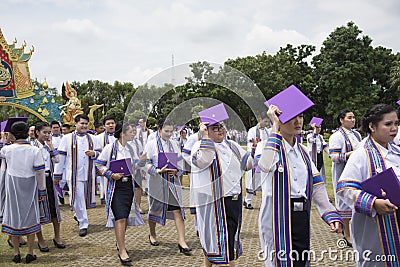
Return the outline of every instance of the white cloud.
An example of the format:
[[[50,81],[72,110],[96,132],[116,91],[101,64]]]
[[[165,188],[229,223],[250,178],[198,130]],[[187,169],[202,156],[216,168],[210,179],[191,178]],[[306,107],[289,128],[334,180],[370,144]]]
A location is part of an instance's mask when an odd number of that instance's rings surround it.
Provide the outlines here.
[[[245,49],[245,53],[258,54],[264,51],[272,54],[278,51],[280,47],[284,47],[288,44],[296,45],[305,44],[310,44],[310,40],[305,36],[297,32],[298,31],[284,29],[284,30],[275,31],[269,27],[264,25],[256,24],[246,36],[246,40],[247,44]]]
[[[83,19],[69,19],[65,20],[67,21],[54,23],[52,26],[53,29],[56,30],[71,34],[83,36],[81,35],[88,35],[100,37],[102,36],[103,32],[98,26],[89,19],[85,18]]]

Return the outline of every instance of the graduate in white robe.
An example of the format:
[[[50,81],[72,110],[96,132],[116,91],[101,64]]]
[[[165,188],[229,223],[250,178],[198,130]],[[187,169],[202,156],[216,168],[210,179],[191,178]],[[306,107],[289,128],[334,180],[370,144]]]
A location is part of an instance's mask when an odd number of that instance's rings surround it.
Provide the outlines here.
[[[337,184],[341,174],[349,158],[353,152],[358,147],[361,140],[361,134],[358,132],[352,129],[355,125],[355,115],[349,110],[344,109],[340,111],[336,121],[341,125],[337,131],[330,136],[329,141],[329,150],[330,158],[332,161],[332,182],[335,194],[335,201],[336,207],[343,219],[344,223],[344,237],[349,247],[351,247],[349,222],[352,215],[351,207],[340,198],[337,197],[336,190]]]
[[[395,109],[391,106],[384,104],[378,104],[369,109],[364,115],[362,119],[362,128],[368,135],[363,145],[356,150],[349,159],[342,173],[337,186],[337,195],[351,207],[353,211],[351,222],[351,234],[354,248],[360,256],[356,266],[400,266],[400,242],[399,238],[400,234],[400,217],[399,208],[381,197],[370,194],[362,189],[361,183],[373,176],[389,168],[393,168],[398,180],[400,180],[400,148],[392,143],[392,142],[398,131],[398,115]],[[387,259],[387,261],[380,261],[380,259]],[[364,252],[371,252],[367,254]]]
[[[37,259],[33,252],[34,234],[41,230],[40,217],[39,202],[45,194],[44,170],[45,166],[39,149],[30,145],[27,139],[29,129],[25,122],[15,122],[11,128],[11,132],[16,139],[13,144],[3,147],[0,152],[0,158],[4,159],[6,163],[5,178],[4,182],[5,190],[4,210],[3,213],[2,232],[12,236],[11,240],[14,248],[14,256],[13,261],[17,263],[21,262],[21,257],[19,249],[19,241],[18,236],[28,235],[28,253],[26,257],[27,263]]]
[[[307,148],[310,156],[317,169],[321,174],[325,183],[326,183],[326,179],[325,168],[323,158],[323,154],[324,152],[328,154],[329,156],[329,147],[320,133],[321,131],[321,125],[317,126],[316,127],[315,123],[311,125],[313,129],[313,132],[307,135]]]
[[[45,165],[46,197],[40,202],[41,210],[41,225],[52,223],[53,225],[54,234],[53,243],[58,248],[63,249],[66,247],[62,242],[60,235],[60,230],[61,216],[58,204],[58,194],[53,182],[54,163],[59,162],[58,156],[58,152],[53,146],[52,142],[50,125],[46,122],[38,122],[35,126],[36,146],[40,149]],[[41,252],[50,252],[43,237],[42,232],[38,232],[37,234],[39,248]]]
[[[114,135],[116,122],[114,116],[106,116],[103,120],[103,124],[105,129],[106,130],[96,136],[97,142],[100,146],[101,150],[102,149],[108,144],[113,143],[115,139]],[[97,179],[100,189],[99,187],[100,195],[100,200],[101,204],[105,204],[106,188],[106,186],[108,179],[103,176],[99,175],[97,175]]]
[[[155,139],[148,142],[145,151],[147,155],[147,171],[150,176],[148,186],[149,205],[148,218],[150,233],[149,237],[151,245],[158,246],[159,244],[157,240],[155,228],[157,223],[165,225],[167,219],[174,219],[178,236],[178,247],[181,253],[190,254],[191,250],[186,243],[185,238],[184,220],[185,216],[182,199],[182,188],[178,177],[182,172],[183,161],[179,145],[175,140],[170,140],[173,133],[173,126],[171,122],[161,118],[158,122],[158,131]],[[168,169],[167,166],[162,167],[158,165],[158,154],[161,152],[172,152],[178,154],[178,169]]]
[[[200,128],[202,140],[195,143],[191,151],[192,171],[191,198],[191,205],[195,206],[196,210],[197,229],[205,257],[205,266],[211,266],[214,264],[224,266],[234,266],[235,262],[243,251],[240,236],[240,232],[242,221],[242,172],[253,168],[253,159],[250,152],[246,152],[240,145],[233,141],[226,139],[226,129],[222,121],[207,127],[205,124],[201,124]]]
[[[142,189],[143,187],[143,181],[146,177],[145,173],[145,166],[137,166],[134,176],[135,184],[135,195],[136,203],[138,207],[140,214],[145,214],[145,213],[141,208],[141,198],[144,190]],[[136,153],[139,157],[143,155],[143,148],[141,144],[137,138],[136,139],[137,132],[137,128],[133,126],[133,131],[135,136],[132,141],[129,141],[128,144],[132,146]]]
[[[96,176],[94,162],[100,152],[100,148],[94,136],[87,133],[89,119],[85,114],[80,114],[74,118],[76,130],[73,132],[64,136],[58,149],[59,153],[59,163],[55,164],[54,179],[55,184],[61,179],[63,171],[65,171],[65,175],[69,185],[70,204],[75,212],[76,219],[79,224],[79,236],[86,236],[89,223],[86,208],[95,208],[96,204],[95,199],[95,180]]]
[[[310,262],[306,255],[310,248],[310,219],[311,201],[313,200],[322,218],[329,226],[331,232],[341,232],[342,221],[340,215],[329,201],[324,182],[307,152],[306,147],[297,142],[296,135],[300,133],[304,119],[301,113],[283,125],[276,116],[282,112],[275,105],[270,105],[268,114],[273,124],[271,133],[259,159],[258,165],[262,171],[262,201],[259,218],[259,231],[265,266],[309,266]],[[299,258],[294,257],[299,254]]]
[[[267,126],[269,124],[269,120],[266,112],[262,112],[259,119],[259,123],[255,126],[249,129],[247,136],[247,151],[254,152],[255,148],[256,148],[258,143],[264,140],[268,139],[269,134]],[[253,169],[246,172],[245,180],[246,182],[246,196],[243,204],[246,209],[254,209],[252,205],[252,200],[257,191],[261,191],[261,187],[260,180],[261,176],[260,169],[255,165]]]
[[[125,240],[126,230],[127,226],[139,226],[145,223],[142,219],[134,197],[135,191],[135,181],[133,176],[136,170],[140,166],[144,166],[146,161],[146,155],[140,159],[136,151],[127,143],[133,140],[134,136],[133,126],[126,124],[117,124],[115,133],[118,139],[105,146],[96,161],[96,166],[107,180],[106,212],[107,218],[106,227],[114,227],[116,238],[119,258],[122,264],[126,265],[132,261],[126,251]],[[110,168],[110,162],[114,160],[119,160],[122,159],[131,159],[133,175],[126,176],[122,173],[114,173]],[[113,205],[113,201],[117,201],[118,205]],[[114,212],[117,212],[118,217],[114,217]]]

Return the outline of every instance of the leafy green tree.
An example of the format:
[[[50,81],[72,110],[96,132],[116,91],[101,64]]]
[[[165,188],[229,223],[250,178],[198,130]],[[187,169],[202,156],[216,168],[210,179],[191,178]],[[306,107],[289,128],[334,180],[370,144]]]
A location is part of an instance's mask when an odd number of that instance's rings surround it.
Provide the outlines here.
[[[314,57],[312,62],[315,67],[314,74],[321,105],[325,107],[326,114],[328,115],[327,125],[331,127],[336,126],[333,120],[339,110],[345,108],[352,110],[358,119],[364,113],[365,109],[369,107],[378,100],[380,90],[380,86],[373,82],[373,65],[374,50],[371,45],[372,39],[368,36],[359,36],[362,32],[353,22],[349,22],[346,26],[342,26],[335,29],[323,43],[320,53]]]

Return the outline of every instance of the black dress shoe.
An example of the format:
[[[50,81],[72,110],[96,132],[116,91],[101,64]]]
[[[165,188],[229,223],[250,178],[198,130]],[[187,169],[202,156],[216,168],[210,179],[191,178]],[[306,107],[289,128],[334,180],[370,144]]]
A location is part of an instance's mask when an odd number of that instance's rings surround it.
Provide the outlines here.
[[[42,248],[42,246],[41,248],[39,243],[38,242],[38,247],[41,253],[42,252],[49,252],[49,248],[47,246]]]
[[[60,204],[64,205],[65,204],[65,200],[64,197],[58,197],[59,199]]]
[[[12,261],[16,263],[20,263],[21,261],[21,256],[22,255],[19,254],[15,255]]]
[[[180,253],[184,253],[186,255],[191,255],[191,253],[189,253],[193,250],[192,249],[188,247],[184,248],[179,244],[178,243],[178,247],[180,251]]]
[[[149,240],[151,245],[154,246],[159,246],[159,242],[158,241],[152,242],[150,238],[150,234],[149,236]]]
[[[130,257],[126,258],[127,259],[122,259],[120,255],[118,253],[118,256],[122,265],[127,266],[131,266],[131,265],[132,259],[131,261]]]
[[[8,238],[7,242],[10,247],[13,248],[13,244],[12,243]]]
[[[37,256],[35,255],[27,254],[26,258],[26,262],[27,264],[31,262],[36,260],[37,258]]]
[[[352,243],[348,241],[346,237],[343,237],[346,242],[347,246],[348,247],[352,248]]]
[[[76,221],[78,226],[79,226],[79,222],[76,216],[73,217],[75,221]]]
[[[87,228],[83,228],[79,230],[79,236],[83,237],[87,235]]]
[[[63,249],[67,248],[66,247],[65,245],[61,243],[57,243],[55,239],[53,239],[53,242],[56,248]]]
[[[243,206],[247,209],[251,210],[255,208],[250,204],[245,203],[247,202],[243,202]]]
[[[19,242],[19,247],[26,245],[27,245],[27,242],[25,241],[21,241],[23,242]]]

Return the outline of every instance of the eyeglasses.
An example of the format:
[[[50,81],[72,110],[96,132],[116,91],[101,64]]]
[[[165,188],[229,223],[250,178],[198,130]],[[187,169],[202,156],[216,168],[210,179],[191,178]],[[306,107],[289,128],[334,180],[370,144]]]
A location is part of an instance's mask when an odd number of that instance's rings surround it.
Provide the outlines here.
[[[216,132],[224,130],[226,128],[222,125],[215,125],[210,127],[212,131]]]

